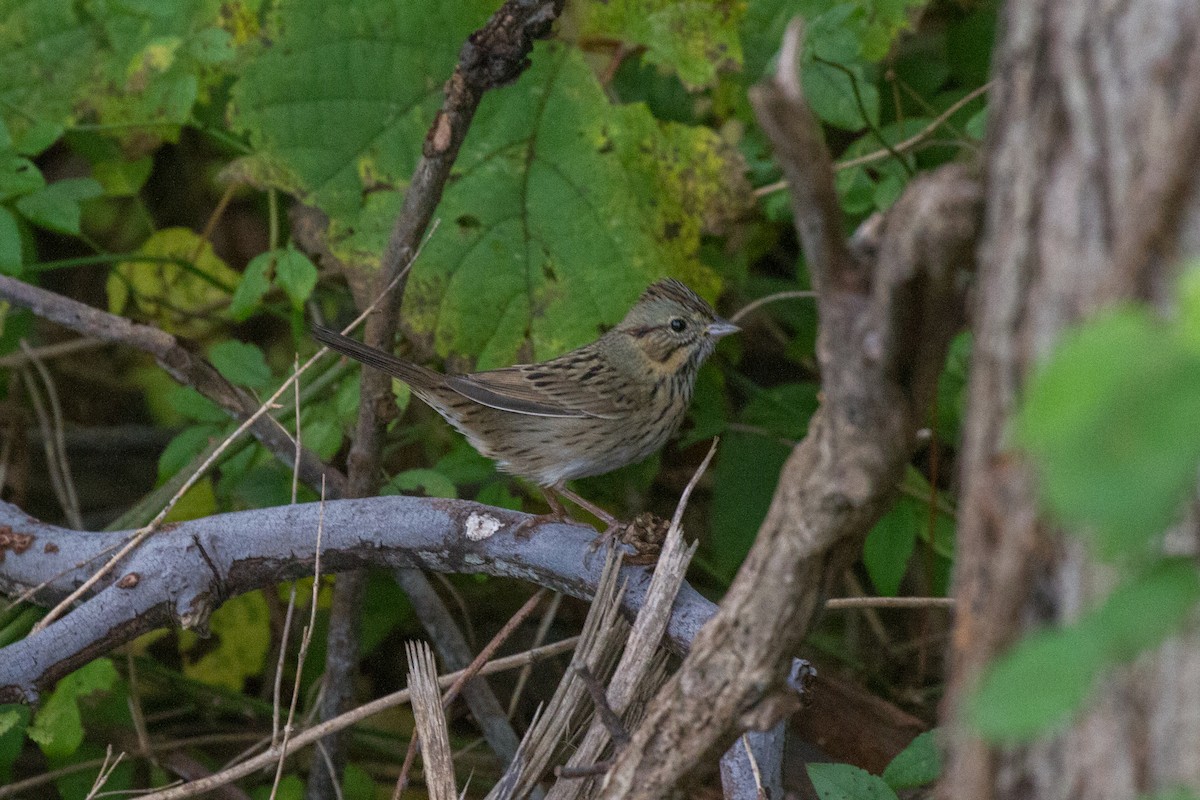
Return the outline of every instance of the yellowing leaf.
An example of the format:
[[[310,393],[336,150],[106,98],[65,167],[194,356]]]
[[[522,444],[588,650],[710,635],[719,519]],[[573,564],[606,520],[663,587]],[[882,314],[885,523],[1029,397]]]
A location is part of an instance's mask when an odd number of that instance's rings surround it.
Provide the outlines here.
[[[107,288],[110,312],[147,317],[165,330],[188,336],[197,336],[207,331],[214,323],[202,314],[212,314],[215,320],[214,305],[229,298],[241,277],[214,253],[211,245],[187,228],[168,228],[154,233],[137,252],[147,260],[131,260],[118,263],[108,279]]]
[[[674,71],[685,85],[693,89],[709,86],[716,82],[718,70],[734,70],[740,68],[742,56],[738,28],[746,3],[728,0],[610,0],[608,2],[581,4],[584,35],[617,38],[626,43],[646,47],[645,60]]]
[[[267,605],[260,590],[233,598],[225,603],[213,613],[210,619],[210,629],[216,640],[216,647],[210,647],[211,643],[193,636],[181,639],[181,647],[187,655],[192,649],[203,649],[208,651],[194,660],[184,660],[183,672],[188,677],[212,685],[224,687],[234,691],[241,691],[246,678],[262,673],[270,643],[270,626]]]
[[[188,490],[165,518],[167,522],[176,522],[201,518],[216,512],[217,506],[212,481],[206,478],[199,481]]]

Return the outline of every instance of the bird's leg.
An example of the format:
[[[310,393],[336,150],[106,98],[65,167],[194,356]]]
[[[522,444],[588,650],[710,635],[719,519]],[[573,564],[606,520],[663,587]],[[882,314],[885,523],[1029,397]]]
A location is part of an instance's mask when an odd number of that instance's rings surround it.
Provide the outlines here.
[[[565,483],[561,481],[550,488],[552,491],[564,497],[600,519],[606,525],[605,529],[590,546],[589,550],[594,552],[602,546],[614,544],[618,534],[623,528],[625,524],[603,509],[580,496],[576,493],[566,488]]]
[[[552,488],[544,487],[539,487],[550,509],[550,516],[563,520],[568,518],[567,511]]]

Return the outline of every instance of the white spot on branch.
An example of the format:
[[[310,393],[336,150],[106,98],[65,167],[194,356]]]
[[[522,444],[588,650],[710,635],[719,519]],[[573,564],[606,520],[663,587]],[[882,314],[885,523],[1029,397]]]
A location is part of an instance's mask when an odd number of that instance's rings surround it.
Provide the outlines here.
[[[466,521],[466,536],[471,541],[479,541],[492,537],[502,526],[502,522],[493,516],[472,512]]]

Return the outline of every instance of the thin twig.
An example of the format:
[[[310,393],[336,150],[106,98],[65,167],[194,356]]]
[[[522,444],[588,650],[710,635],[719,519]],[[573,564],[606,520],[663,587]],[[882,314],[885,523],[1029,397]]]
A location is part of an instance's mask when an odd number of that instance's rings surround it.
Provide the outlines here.
[[[554,621],[563,597],[561,592],[555,591],[552,595],[532,642],[532,647],[538,647],[544,642]],[[532,673],[532,665],[529,665],[521,670],[515,683],[506,716],[511,720],[515,713],[525,686]]]
[[[894,153],[903,153],[913,148],[925,140],[951,117],[969,103],[988,91],[994,82],[988,82],[967,94],[936,117],[923,129],[911,137],[893,145],[891,149],[883,148],[857,157],[834,163],[834,171],[840,171],[866,165],[892,157]],[[786,189],[788,185],[786,179],[754,189],[755,197],[761,197]]]
[[[576,671],[592,699],[596,711],[597,717],[605,728],[614,745],[618,748],[629,742],[629,735],[617,714],[609,703],[602,685],[586,666],[581,666]]]
[[[65,424],[63,412],[55,382],[41,357],[22,339],[19,344],[22,351],[33,365],[42,381],[50,406],[54,443],[57,453],[57,463],[66,496],[66,515],[69,523],[82,529],[82,520],[78,498],[67,455],[64,434]]]
[[[827,600],[824,607],[828,610],[862,609],[873,608],[912,609],[934,609],[938,608],[955,609],[955,599],[948,597],[852,597],[850,598],[838,598]]]
[[[747,735],[745,733],[740,737],[749,761],[759,800],[767,800],[768,795],[764,787],[761,771]]]
[[[283,730],[283,740],[279,748],[279,757],[269,800],[274,800],[281,780],[284,761],[286,756],[299,696],[304,663],[315,626],[320,584],[321,551],[325,506],[323,491],[317,528],[314,564],[314,571],[309,622],[303,631],[298,653],[296,672],[287,721]]]
[[[78,530],[82,528],[77,501],[73,501],[73,486],[65,457],[65,449],[59,450],[60,437],[56,435],[55,422],[32,374],[29,369],[22,369],[20,373],[29,399],[42,433],[43,446],[47,464],[47,471],[53,491],[70,525]]]
[[[281,689],[283,672],[286,661],[287,650],[295,607],[297,591],[297,583],[292,581],[280,643],[278,660],[273,689],[272,714],[272,733],[270,741],[272,746],[279,744],[281,704]]]
[[[745,305],[730,317],[730,321],[736,323],[740,320],[760,307],[767,304],[786,299],[816,298],[816,292],[809,290],[797,290],[793,291],[782,291],[761,297]]]
[[[127,663],[127,680],[129,685],[127,697],[127,702],[139,747],[139,754],[156,767],[160,765],[153,751],[147,729],[144,712],[142,707],[138,685],[138,678],[136,664],[132,651],[127,649],[126,653]]]
[[[32,349],[32,353],[42,360],[48,360],[103,347],[110,343],[99,339],[87,337],[78,338],[53,344],[40,346]],[[4,355],[0,359],[0,369],[13,369],[18,368],[31,361],[30,355],[23,351]]]
[[[99,792],[107,782],[116,768],[124,758],[125,752],[118,753],[114,760],[112,757],[112,744],[106,746],[106,753],[103,765],[96,777],[91,788],[87,794],[85,800],[91,800],[96,797]],[[109,764],[109,759],[113,760]]]

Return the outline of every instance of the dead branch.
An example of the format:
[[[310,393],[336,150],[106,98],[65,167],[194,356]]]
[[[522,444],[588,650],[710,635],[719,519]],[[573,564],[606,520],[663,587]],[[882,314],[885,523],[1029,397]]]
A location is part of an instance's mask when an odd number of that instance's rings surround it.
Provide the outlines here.
[[[884,221],[878,247],[849,249],[842,235],[843,225],[829,157],[818,126],[802,95],[798,74],[799,30],[793,25],[785,41],[778,75],[752,90],[751,101],[789,181],[796,226],[817,292],[821,321],[818,351],[823,384],[822,404],[784,468],[772,504],[756,542],[716,615],[699,633],[679,672],[663,687],[609,774],[603,798],[661,798],[697,765],[727,749],[746,728],[770,727],[788,706],[778,702],[791,657],[820,608],[831,578],[854,556],[869,528],[887,508],[912,452],[951,335],[961,318],[962,270],[971,266],[980,213],[980,186],[966,169],[953,165],[914,180]]]

